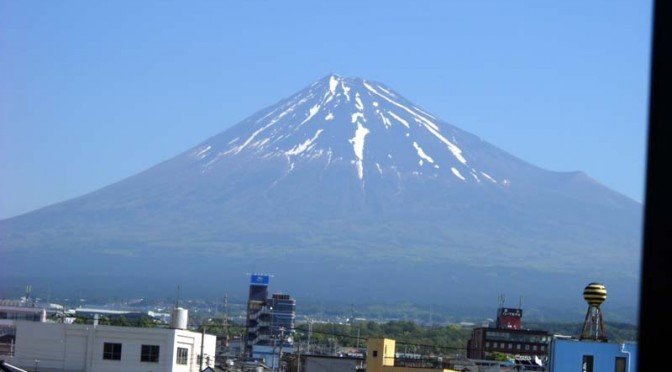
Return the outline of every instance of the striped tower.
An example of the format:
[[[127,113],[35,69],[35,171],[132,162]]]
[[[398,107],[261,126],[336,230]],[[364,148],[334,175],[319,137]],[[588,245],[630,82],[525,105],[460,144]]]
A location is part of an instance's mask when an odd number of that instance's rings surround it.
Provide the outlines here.
[[[590,283],[584,288],[583,297],[589,306],[587,311],[580,339],[583,340],[596,340],[606,342],[607,340],[606,331],[603,320],[602,313],[600,306],[607,298],[607,292],[605,286],[599,283]]]

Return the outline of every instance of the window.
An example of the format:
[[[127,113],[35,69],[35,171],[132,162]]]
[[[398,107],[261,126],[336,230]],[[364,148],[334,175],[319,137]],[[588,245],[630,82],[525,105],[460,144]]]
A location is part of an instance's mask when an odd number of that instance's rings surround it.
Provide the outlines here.
[[[141,362],[153,362],[158,363],[159,361],[159,345],[142,345],[141,348],[141,359],[140,357]]]
[[[616,357],[615,370],[615,372],[627,372],[626,369],[626,358],[624,357]]]
[[[591,355],[584,355],[583,358],[582,364],[582,368],[581,372],[593,372],[593,358],[595,358]]]
[[[122,343],[104,343],[103,358],[105,360],[121,360]]]
[[[177,349],[176,360],[176,364],[187,365],[188,363],[188,349],[179,347]]]
[[[378,354],[377,350],[373,350],[372,353],[372,355],[374,358],[378,356]]]

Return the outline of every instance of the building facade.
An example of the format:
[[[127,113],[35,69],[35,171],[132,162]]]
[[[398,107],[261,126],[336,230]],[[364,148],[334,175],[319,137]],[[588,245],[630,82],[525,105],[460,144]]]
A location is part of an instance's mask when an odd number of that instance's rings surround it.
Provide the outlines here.
[[[296,314],[296,301],[288,294],[273,294],[269,299],[268,295],[269,275],[255,274],[251,276],[247,307],[246,330],[245,350],[247,355],[260,360],[273,369],[277,369],[283,352],[292,352],[294,345],[293,338]]]
[[[25,307],[5,306],[0,305],[0,327],[13,327],[16,321],[29,321],[44,322],[47,318],[47,314],[46,309],[42,308]]]
[[[391,339],[381,338],[369,338],[367,342],[366,367],[366,372],[457,372],[453,369],[444,367],[443,363],[437,364],[422,358],[410,360],[403,358],[397,358],[396,345],[396,341]]]
[[[16,339],[14,355],[7,359],[8,363],[21,368],[43,372],[57,371],[74,372],[114,372],[118,371],[135,372],[197,372],[209,366],[214,368],[215,358],[216,337],[184,329],[127,327],[84,324],[51,323],[24,321],[16,321]]]
[[[480,327],[472,329],[472,335],[467,345],[467,355],[468,359],[485,360],[493,360],[499,355],[511,356],[516,362],[521,364],[543,366],[547,359],[552,336],[547,331],[523,329],[522,324],[523,309],[519,308],[505,308],[502,303],[498,309],[495,327]]]
[[[253,274],[251,277],[248,297],[246,323],[245,352],[251,356],[253,346],[263,344],[267,344],[271,339],[271,309],[267,305],[269,279],[268,275]]]
[[[284,372],[365,372],[364,358],[362,357],[334,356],[324,355],[294,355]]]
[[[554,338],[551,343],[548,367],[548,372],[576,371],[585,372],[637,372],[637,344],[632,342],[623,344],[595,341],[584,341],[575,339],[563,338]]]

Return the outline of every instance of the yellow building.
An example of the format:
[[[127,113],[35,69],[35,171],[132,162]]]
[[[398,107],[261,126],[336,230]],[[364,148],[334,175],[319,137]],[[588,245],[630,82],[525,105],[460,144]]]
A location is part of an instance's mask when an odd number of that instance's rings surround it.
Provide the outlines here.
[[[381,338],[369,338],[367,341],[366,372],[459,372],[455,370],[438,367],[423,359],[412,360],[406,359],[396,358],[396,341],[391,339]]]

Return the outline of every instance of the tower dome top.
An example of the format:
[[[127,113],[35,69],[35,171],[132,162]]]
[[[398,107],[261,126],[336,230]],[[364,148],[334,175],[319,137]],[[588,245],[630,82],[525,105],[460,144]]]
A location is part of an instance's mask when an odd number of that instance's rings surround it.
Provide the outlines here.
[[[606,300],[607,296],[607,292],[605,287],[603,284],[594,282],[587,285],[584,290],[583,295],[586,302],[590,305],[594,306],[598,306],[602,304]]]

